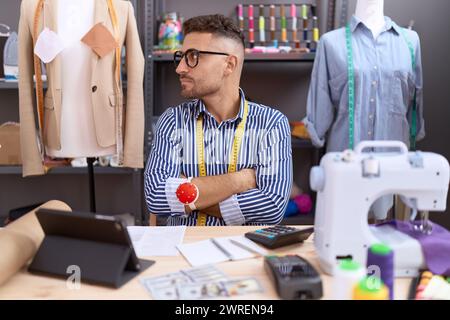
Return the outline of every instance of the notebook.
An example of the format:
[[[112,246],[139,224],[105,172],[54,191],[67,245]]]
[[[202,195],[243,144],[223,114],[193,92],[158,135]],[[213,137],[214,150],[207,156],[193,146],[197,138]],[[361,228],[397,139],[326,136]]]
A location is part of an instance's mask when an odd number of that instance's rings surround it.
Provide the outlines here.
[[[261,255],[265,255],[268,253],[256,244],[242,236],[236,236],[234,237],[226,237],[214,238],[192,243],[178,245],[177,248],[186,259],[192,266],[199,266],[209,264],[213,264],[228,261],[233,261],[254,258]]]

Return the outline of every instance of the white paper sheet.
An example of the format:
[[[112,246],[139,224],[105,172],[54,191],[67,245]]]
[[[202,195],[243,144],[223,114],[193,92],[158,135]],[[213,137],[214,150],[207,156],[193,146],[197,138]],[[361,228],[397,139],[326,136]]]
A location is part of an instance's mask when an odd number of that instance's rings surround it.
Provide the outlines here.
[[[143,258],[143,257],[162,256],[176,256],[179,254],[176,246],[182,244],[186,228],[186,226],[156,227],[129,226],[127,228],[135,250],[138,257]]]

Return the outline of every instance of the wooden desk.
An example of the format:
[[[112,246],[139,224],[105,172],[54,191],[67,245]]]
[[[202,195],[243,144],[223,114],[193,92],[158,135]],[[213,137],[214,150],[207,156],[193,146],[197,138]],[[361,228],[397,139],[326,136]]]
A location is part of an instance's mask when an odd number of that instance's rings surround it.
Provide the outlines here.
[[[139,278],[158,276],[190,267],[187,261],[180,255],[175,257],[153,257],[149,259],[156,260],[156,264],[119,289],[113,289],[97,286],[82,284],[80,290],[71,290],[67,289],[65,280],[33,275],[23,270],[16,274],[0,288],[0,299],[151,299],[150,295],[139,282]],[[278,299],[276,292],[263,267],[263,257],[241,261],[220,263],[216,266],[230,277],[252,276],[259,280],[264,289],[263,293],[236,297],[240,299]],[[212,237],[241,235],[248,231],[258,229],[258,227],[187,227],[184,242],[188,243],[207,239]],[[272,252],[276,254],[298,254],[307,259],[318,269],[318,260],[311,238],[303,244],[285,247]],[[395,285],[395,299],[407,299],[411,279],[397,279]],[[322,275],[325,299],[330,298],[331,282],[331,276]]]

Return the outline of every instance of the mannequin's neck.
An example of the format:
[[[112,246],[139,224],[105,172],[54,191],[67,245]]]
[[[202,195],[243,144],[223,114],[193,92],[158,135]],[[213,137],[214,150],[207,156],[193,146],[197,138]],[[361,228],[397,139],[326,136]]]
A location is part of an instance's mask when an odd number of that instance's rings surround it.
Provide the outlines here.
[[[385,25],[384,14],[384,0],[358,0],[357,2],[355,16],[365,24],[372,32],[375,38],[380,34]]]

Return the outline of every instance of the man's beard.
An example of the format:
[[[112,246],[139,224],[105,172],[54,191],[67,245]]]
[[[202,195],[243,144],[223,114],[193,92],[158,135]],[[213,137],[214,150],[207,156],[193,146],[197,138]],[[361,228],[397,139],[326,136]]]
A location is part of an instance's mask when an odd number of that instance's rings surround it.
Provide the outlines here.
[[[219,87],[208,86],[206,87],[201,88],[196,88],[195,84],[190,90],[185,90],[182,85],[181,92],[181,94],[184,98],[189,99],[201,99],[206,96],[207,96],[216,92],[221,88]]]

